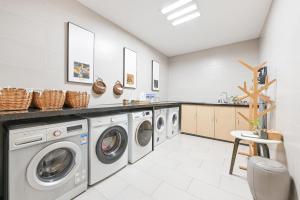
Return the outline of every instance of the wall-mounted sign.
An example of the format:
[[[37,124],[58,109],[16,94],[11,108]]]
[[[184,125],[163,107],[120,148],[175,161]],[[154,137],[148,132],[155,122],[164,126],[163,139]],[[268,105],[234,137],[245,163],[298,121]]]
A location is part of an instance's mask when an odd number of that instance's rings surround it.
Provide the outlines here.
[[[91,32],[76,25],[69,22],[68,25],[68,82],[75,82],[92,84],[94,77],[94,33]]]
[[[124,67],[123,72],[123,84],[125,88],[136,88],[137,86],[137,53],[127,48],[124,48],[123,56],[124,64],[123,62]]]

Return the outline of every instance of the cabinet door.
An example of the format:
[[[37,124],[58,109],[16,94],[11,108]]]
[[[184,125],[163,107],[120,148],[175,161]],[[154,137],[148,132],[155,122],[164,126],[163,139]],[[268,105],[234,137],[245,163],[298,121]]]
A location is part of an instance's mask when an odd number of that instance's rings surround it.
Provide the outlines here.
[[[214,107],[212,106],[197,106],[197,134],[202,136],[214,138]]]
[[[215,107],[215,138],[224,140],[229,141],[234,141],[234,139],[230,134],[231,131],[235,130],[235,107]]]
[[[191,105],[182,105],[181,114],[181,131],[186,133],[195,134],[196,134],[196,124],[197,110],[197,106]]]
[[[249,108],[247,107],[241,107],[243,108],[237,107],[236,110],[236,130],[250,130],[250,126],[249,123],[238,114],[239,112],[248,117],[249,115]]]

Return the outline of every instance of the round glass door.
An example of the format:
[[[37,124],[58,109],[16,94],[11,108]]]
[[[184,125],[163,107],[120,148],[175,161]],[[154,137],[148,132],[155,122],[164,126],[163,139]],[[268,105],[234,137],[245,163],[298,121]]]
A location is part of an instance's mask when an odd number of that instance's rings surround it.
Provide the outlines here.
[[[69,149],[63,148],[59,148],[61,149],[56,149],[46,154],[41,160],[38,165],[36,170],[37,176],[41,181],[46,182],[53,182],[63,178],[64,177],[71,171],[75,164],[74,155],[74,153]]]
[[[172,116],[172,125],[175,126],[177,125],[178,121],[178,116],[175,112]]]
[[[137,130],[136,137],[137,143],[141,146],[143,147],[149,144],[152,138],[152,125],[150,121],[143,121],[139,126]]]
[[[96,153],[98,158],[101,162],[106,164],[110,164],[116,161],[122,156],[126,149],[127,148],[128,138],[126,130],[120,126],[115,126],[109,128],[105,130],[99,138],[97,142],[96,149]]]
[[[76,171],[81,163],[82,157],[82,153],[79,145],[75,143],[67,141],[63,141],[57,142],[47,146],[40,151],[33,157],[28,166],[26,175],[28,183],[34,188],[40,190],[48,190],[60,187],[68,181],[72,179]]]
[[[41,181],[46,182],[53,182],[59,180],[63,178],[71,171],[75,164],[75,154],[72,150],[65,148],[60,148],[52,151],[46,154],[41,160],[38,165],[36,170],[37,176]]]
[[[165,125],[164,118],[160,116],[157,121],[156,126],[159,131],[163,130]]]

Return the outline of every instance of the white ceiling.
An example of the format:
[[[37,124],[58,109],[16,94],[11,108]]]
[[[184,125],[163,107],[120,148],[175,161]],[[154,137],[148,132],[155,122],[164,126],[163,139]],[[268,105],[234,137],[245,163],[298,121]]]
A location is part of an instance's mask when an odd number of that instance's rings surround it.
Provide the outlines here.
[[[196,0],[198,4],[201,13],[200,17],[192,21],[174,27],[171,24],[160,11],[165,6],[177,0],[78,0],[78,1],[121,27],[168,56],[173,56],[224,45],[246,40],[257,38],[259,37],[272,0]]]

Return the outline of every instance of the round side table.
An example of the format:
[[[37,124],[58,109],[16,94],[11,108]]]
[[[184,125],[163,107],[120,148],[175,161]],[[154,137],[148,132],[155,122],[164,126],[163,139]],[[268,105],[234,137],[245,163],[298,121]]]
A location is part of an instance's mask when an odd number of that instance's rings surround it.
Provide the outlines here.
[[[278,144],[282,143],[282,141],[276,140],[263,139],[255,137],[251,137],[250,135],[256,136],[255,135],[252,131],[239,130],[235,130],[237,131],[231,131],[230,133],[235,139],[234,144],[231,161],[230,169],[229,174],[232,174],[236,157],[239,144],[241,140],[243,140],[256,143],[258,146],[262,146],[263,150],[263,152],[260,152],[260,148],[258,148],[258,154],[259,156],[264,155],[264,157],[270,158],[269,151],[267,144]]]

